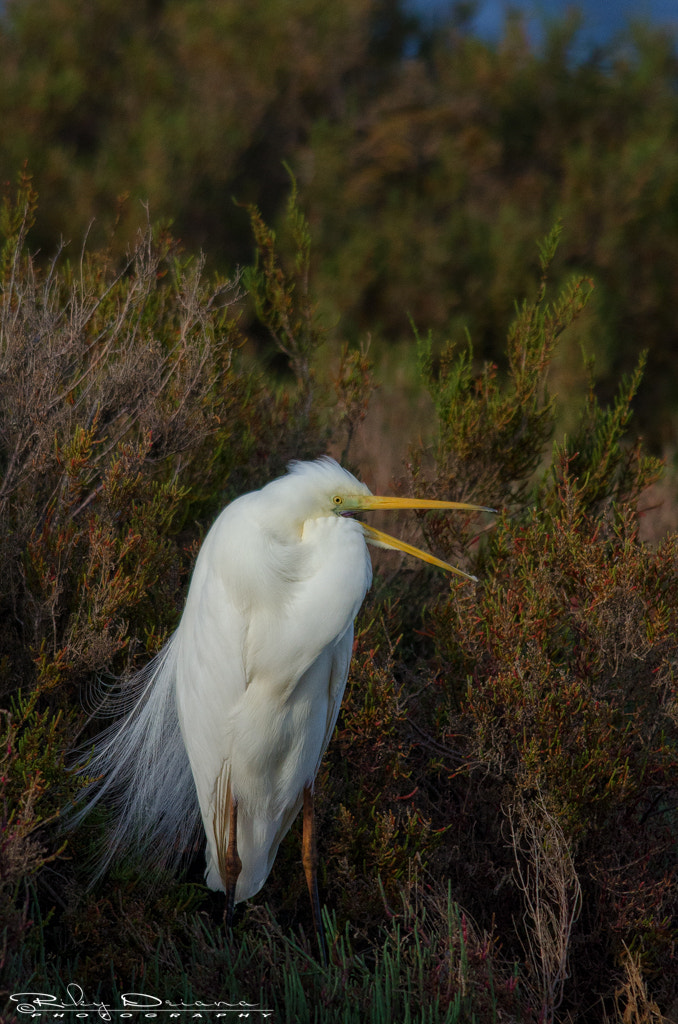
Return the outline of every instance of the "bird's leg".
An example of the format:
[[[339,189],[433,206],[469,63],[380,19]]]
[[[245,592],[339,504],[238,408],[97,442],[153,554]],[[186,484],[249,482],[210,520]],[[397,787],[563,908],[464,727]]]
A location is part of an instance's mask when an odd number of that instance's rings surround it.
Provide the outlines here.
[[[326,941],[321,917],[317,878],[318,857],[317,852],[313,790],[310,786],[305,786],[303,792],[303,822],[302,861],[310,896],[314,926],[320,950],[322,965],[327,966],[328,961]]]
[[[223,868],[223,880],[225,885],[226,903],[224,914],[226,926],[230,930],[232,926],[235,902],[235,893],[237,880],[241,871],[242,863],[237,851],[237,801],[231,794],[230,805],[229,838]]]

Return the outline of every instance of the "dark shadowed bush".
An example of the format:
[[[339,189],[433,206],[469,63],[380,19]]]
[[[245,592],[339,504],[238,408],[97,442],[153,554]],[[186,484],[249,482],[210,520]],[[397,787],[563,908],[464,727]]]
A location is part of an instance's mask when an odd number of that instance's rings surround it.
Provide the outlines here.
[[[5,201],[0,218],[0,507],[0,688],[3,704],[3,770],[0,783],[8,812],[3,826],[1,892],[7,922],[1,951],[4,964],[22,954],[36,916],[27,894],[39,869],[58,855],[63,839],[43,842],[44,830],[74,793],[74,782],[64,769],[64,754],[82,734],[90,689],[101,674],[109,678],[129,672],[160,647],[177,620],[202,523],[239,490],[263,483],[295,453],[319,454],[324,436],[305,381],[281,394],[272,390],[257,369],[239,358],[243,340],[238,325],[238,283],[205,278],[201,259],[185,256],[167,232],[149,226],[120,266],[105,252],[84,251],[74,264],[61,253],[42,271],[30,253],[27,240],[36,200],[29,178],[23,176],[15,200]]]

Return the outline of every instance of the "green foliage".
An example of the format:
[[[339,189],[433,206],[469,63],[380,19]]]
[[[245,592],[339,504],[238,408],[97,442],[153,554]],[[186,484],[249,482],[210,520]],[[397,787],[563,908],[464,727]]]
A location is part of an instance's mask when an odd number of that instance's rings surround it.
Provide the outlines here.
[[[432,632],[450,684],[444,707],[437,710],[437,743],[459,742],[460,734],[473,774],[486,773],[477,809],[471,795],[467,813],[483,822],[499,842],[501,819],[490,820],[483,805],[488,798],[510,815],[518,802],[531,808],[543,804],[560,824],[584,894],[584,919],[574,931],[577,950],[588,950],[574,969],[579,991],[586,991],[598,971],[606,974],[625,945],[642,951],[646,970],[653,974],[667,964],[675,937],[677,871],[675,797],[678,780],[678,735],[675,717],[675,605],[667,595],[675,590],[676,553],[674,537],[653,551],[638,543],[635,515],[616,508],[603,518],[586,510],[584,487],[578,487],[564,462],[554,509],[532,514],[522,521],[503,519],[492,542],[483,568],[491,582],[478,598],[455,593],[432,612]],[[503,872],[501,854],[493,870]]]
[[[468,460],[465,444],[484,469],[498,479],[503,465],[509,500],[529,496],[535,505],[503,514],[482,550],[481,587],[456,586],[429,611],[430,661],[437,681],[436,701],[423,711],[422,726],[443,756],[430,763],[444,780],[438,812],[453,821],[460,770],[469,773],[462,820],[447,839],[474,865],[480,852],[462,834],[468,819],[485,838],[485,873],[504,888],[504,912],[525,924],[522,940],[547,1020],[565,997],[572,1012],[582,1013],[581,997],[627,948],[638,950],[647,973],[663,978],[667,1000],[676,996],[667,968],[675,939],[677,877],[675,800],[678,784],[675,653],[676,539],[671,537],[654,549],[638,541],[639,495],[659,475],[660,464],[624,439],[642,367],[622,383],[613,405],[601,408],[592,391],[574,437],[553,445],[552,458],[536,479],[531,472],[543,453],[545,401],[533,405],[531,395],[540,393],[553,351],[554,326],[566,325],[577,310],[578,284],[546,312],[542,294],[522,307],[509,337],[509,369],[502,401],[487,402],[487,368],[474,379],[466,352],[429,382],[442,424],[431,491],[443,497],[451,488],[449,467]],[[507,405],[524,428],[518,441],[504,434],[505,451],[474,444],[476,420],[466,412],[473,403],[490,439],[505,428]],[[481,914],[487,899],[470,870],[454,889],[461,902]],[[429,531],[447,557],[459,540],[436,526]],[[545,863],[555,872],[553,906],[541,872]],[[507,844],[517,861],[507,885]],[[520,490],[512,488],[517,460],[521,460]],[[479,471],[481,501],[487,499],[484,474]],[[519,383],[530,380],[527,402]],[[554,915],[550,931],[543,925],[548,913]],[[564,979],[571,973],[575,982],[569,989]]]
[[[582,502],[591,509],[598,507],[600,511],[612,501],[622,504],[635,503],[646,488],[661,477],[661,461],[646,454],[639,443],[626,443],[631,413],[631,404],[637,395],[646,362],[646,353],[642,353],[633,373],[622,378],[617,395],[608,407],[600,405],[591,384],[575,435],[568,441],[559,458],[554,458],[554,471],[558,474],[562,462],[567,462],[570,472],[577,477]],[[548,491],[541,497],[546,503],[549,499]]]
[[[24,698],[20,693],[11,709],[2,712],[2,726],[0,732],[0,748],[3,752],[0,764],[0,794],[5,811],[0,832],[0,919],[1,925],[0,966],[6,965],[13,951],[25,943],[35,944],[36,936],[25,896],[26,890],[41,869],[63,853],[63,847],[49,850],[40,831],[58,817],[60,805],[72,788],[63,767],[67,731],[61,715],[52,716],[48,711],[36,712],[34,697]]]
[[[0,180],[10,180],[27,160],[43,200],[37,213],[33,244],[50,254],[63,236],[77,245],[85,232],[120,255],[144,223],[143,204],[171,222],[191,252],[202,247],[225,272],[250,260],[251,238],[244,206],[254,203],[275,226],[285,219],[289,163],[309,204],[315,244],[316,298],[332,326],[339,322],[354,344],[368,330],[379,342],[409,337],[408,317],[460,342],[468,328],[480,357],[496,363],[503,357],[505,327],[516,295],[532,294],[534,242],[560,217],[569,225],[553,272],[561,285],[575,269],[595,279],[595,298],[555,369],[577,396],[587,383],[579,376],[578,339],[596,354],[596,372],[608,401],[622,373],[632,373],[640,344],[650,351],[646,382],[637,402],[640,424],[656,450],[676,442],[677,373],[675,316],[678,206],[677,107],[674,54],[670,38],[637,25],[603,51],[587,52],[574,16],[548,28],[543,48],[533,49],[515,18],[495,46],[473,39],[464,27],[465,4],[452,4],[436,32],[425,27],[401,1],[355,0],[329,5],[319,0],[262,0],[245,13],[238,0],[86,0],[13,0],[0,12],[0,119]]]
[[[103,996],[145,986],[170,1000],[250,999],[302,1020],[599,1020],[640,1022],[678,998],[671,958],[676,938],[678,741],[676,708],[677,556],[675,535],[652,547],[638,539],[643,492],[661,469],[628,435],[643,362],[607,404],[592,384],[567,436],[555,440],[561,399],[550,385],[557,350],[584,317],[591,284],[580,277],[554,290],[546,276],[557,263],[558,228],[541,245],[538,283],[516,310],[504,353],[495,365],[479,364],[470,342],[436,347],[432,332],[419,338],[419,364],[438,422],[433,448],[410,445],[408,489],[507,507],[478,530],[467,517],[421,517],[427,542],[447,558],[464,557],[481,580],[475,587],[414,566],[380,577],[359,621],[352,671],[334,739],[319,773],[317,807],[331,953],[328,969],[316,964],[299,856],[298,822],[283,844],[265,891],[240,911],[232,944],[221,928],[223,905],[203,887],[201,853],[182,880],[121,863],[90,890],[87,863],[105,837],[105,809],[64,843],[56,817],[78,786],[64,765],[65,752],[92,734],[80,702],[102,674],[124,678],[159,648],[177,620],[200,535],[223,502],[279,472],[287,458],[343,450],[346,457],[374,386],[366,348],[331,350],[310,282],[310,232],[293,188],[285,223],[275,232],[255,207],[250,207],[257,262],[244,276],[253,320],[238,319],[242,296],[231,283],[206,275],[201,259],[187,257],[166,230],[147,226],[121,265],[108,250],[87,249],[75,264],[59,253],[43,267],[27,247],[36,198],[26,174],[2,212],[0,322],[0,681],[4,700],[1,784],[7,810],[0,839],[3,993],[32,984],[60,990],[66,975]],[[273,346],[286,358],[284,373],[256,354]]]
[[[528,1024],[537,1018],[528,1010],[518,1019],[523,994],[515,976],[502,973],[500,957],[486,936],[481,936],[447,894],[418,905],[405,905],[390,914],[368,955],[354,945],[348,928],[340,930],[335,915],[323,915],[332,953],[332,963],[324,969],[314,959],[305,936],[293,937],[284,931],[268,907],[261,906],[250,916],[248,930],[238,929],[230,941],[223,929],[206,915],[190,915],[190,898],[166,920],[167,928],[148,928],[151,909],[157,922],[163,909],[158,902],[144,906],[130,890],[126,891],[126,917],[121,918],[116,907],[100,899],[104,915],[91,918],[99,946],[102,932],[113,935],[122,929],[129,942],[128,956],[138,960],[139,972],[133,975],[135,991],[148,992],[176,1004],[180,999],[195,1012],[218,999],[237,1005],[241,1001],[272,1011],[275,1016],[310,1024],[319,1020],[349,1024],[366,1021],[384,1024],[397,1018],[416,1024],[470,1024],[477,1020],[520,1019]],[[116,978],[100,982],[91,992],[97,999],[119,1007],[121,986]],[[64,986],[58,963],[49,967],[46,984],[62,998]],[[107,964],[101,960],[101,977],[105,977]]]
[[[119,238],[131,243],[140,221],[140,202],[150,201],[156,215],[176,218],[178,232],[196,248],[211,237],[210,250],[240,261],[249,250],[248,224],[245,216],[231,224],[231,195],[262,205],[269,214],[284,198],[288,181],[280,162],[291,153],[317,111],[336,107],[343,77],[361,64],[365,54],[371,4],[366,0],[353,0],[329,7],[320,0],[262,0],[245,17],[237,0],[192,0],[180,3],[97,0],[68,4],[22,0],[4,5],[0,20],[0,60],[3,82],[0,110],[4,129],[0,152],[0,173],[9,178],[27,157],[39,179],[43,202],[36,227],[41,241],[55,244],[67,223],[72,238],[81,238],[94,216],[97,243],[111,223],[118,199]]]
[[[100,674],[123,675],[160,648],[177,619],[200,528],[195,521],[222,503],[225,489],[257,485],[270,475],[267,459],[285,459],[284,451],[270,452],[270,436],[285,423],[290,452],[320,448],[310,407],[292,428],[287,415],[301,401],[293,391],[277,398],[260,376],[238,360],[243,340],[237,321],[238,293],[230,282],[205,279],[201,260],[186,257],[165,230],[147,227],[121,266],[116,266],[107,251],[84,251],[77,266],[57,255],[43,271],[27,249],[36,200],[30,179],[25,173],[1,211],[0,344],[0,690],[4,704],[2,748],[5,752],[1,782],[6,810],[0,847],[2,930],[0,961],[5,966],[19,946],[28,959],[43,944],[40,903],[53,897],[44,868],[65,851],[53,823],[77,790],[77,780],[65,770],[64,759],[86,727],[83,703]],[[68,897],[59,897],[58,905],[68,915]],[[75,921],[75,934],[85,934],[84,923]]]
[[[149,629],[165,623],[176,603],[172,588],[182,578],[182,555],[170,539],[178,507],[186,498],[166,464],[191,448],[205,449],[218,427],[223,441],[236,427],[243,387],[231,366],[237,340],[228,285],[204,285],[198,265],[179,258],[168,236],[154,237],[149,227],[121,271],[112,270],[104,256],[83,255],[78,268],[55,263],[43,278],[26,252],[23,226],[4,246],[15,245],[11,265],[5,276],[0,314],[0,337],[3,383],[0,417],[3,477],[0,493],[3,572],[0,599],[4,612],[0,641],[3,655],[11,659],[23,650],[37,665],[37,684],[51,688],[66,676],[75,684],[81,672],[116,664],[127,646],[128,631],[137,614]],[[31,677],[26,660],[19,660],[5,677],[12,683]],[[17,202],[27,220],[32,200],[29,183],[22,183]],[[152,608],[147,597],[155,589]]]
[[[250,207],[249,212],[256,245],[256,264],[244,272],[244,283],[253,302],[257,318],[267,328],[279,351],[286,356],[300,386],[310,394],[312,382],[311,360],[321,342],[322,335],[316,323],[316,314],[309,295],[309,272],[311,240],[308,225],[298,206],[297,186],[293,184],[288,202],[287,220],[293,256],[289,273],[285,273],[278,256],[275,233],[267,226],[256,207]]]
[[[475,370],[472,344],[461,350],[451,342],[444,348],[435,370],[433,365],[431,334],[426,340],[418,339],[421,372],[436,409],[439,433],[436,452],[437,482],[445,495],[455,489],[462,497],[473,489],[475,499],[490,503],[501,492],[504,501],[522,501],[530,485],[531,475],[541,460],[545,444],[554,431],[554,405],[549,397],[546,385],[547,372],[560,336],[579,316],[590,295],[591,283],[583,279],[573,280],[553,304],[546,303],[546,276],[555,252],[560,232],[557,227],[545,242],[541,252],[542,279],[537,297],[532,302],[524,301],[509,332],[507,344],[508,373],[500,378],[497,365],[486,363],[479,374]],[[415,463],[414,478],[419,474]]]
[[[500,364],[505,354],[505,329],[516,295],[534,295],[533,243],[559,218],[568,226],[553,269],[553,279],[562,285],[575,270],[595,280],[594,299],[553,369],[576,398],[581,387],[578,341],[596,354],[596,372],[608,399],[622,373],[631,373],[641,344],[651,352],[646,383],[637,403],[642,429],[658,447],[674,437],[676,397],[672,311],[676,303],[675,278],[667,269],[676,263],[676,164],[675,152],[676,114],[675,65],[670,42],[658,33],[637,31],[608,52],[573,60],[576,27],[559,34],[557,26],[541,53],[531,49],[525,32],[509,30],[496,48],[444,26],[424,58],[408,60],[384,90],[356,87],[359,97],[339,122],[317,122],[312,132],[313,173],[299,179],[307,187],[315,233],[319,291],[349,333],[367,330],[392,341],[408,334],[408,316],[461,344],[468,330],[480,357]]]

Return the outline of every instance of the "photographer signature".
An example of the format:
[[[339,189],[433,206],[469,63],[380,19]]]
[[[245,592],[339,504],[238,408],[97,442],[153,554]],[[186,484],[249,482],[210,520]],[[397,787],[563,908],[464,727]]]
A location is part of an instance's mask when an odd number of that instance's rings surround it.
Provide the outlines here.
[[[101,1001],[87,1001],[82,988],[77,983],[68,983],[66,987],[66,1001],[50,993],[22,992],[12,994],[9,999],[16,1004],[16,1012],[31,1017],[53,1014],[61,1020],[66,1012],[82,1020],[94,1013],[103,1021],[134,1019],[141,1015],[142,1019],[177,1020],[223,1019],[240,1020],[266,1020],[272,1018],[273,1011],[244,1001],[233,1003],[220,1001],[214,1002],[175,1003],[146,993],[132,992],[120,994],[120,1007]]]

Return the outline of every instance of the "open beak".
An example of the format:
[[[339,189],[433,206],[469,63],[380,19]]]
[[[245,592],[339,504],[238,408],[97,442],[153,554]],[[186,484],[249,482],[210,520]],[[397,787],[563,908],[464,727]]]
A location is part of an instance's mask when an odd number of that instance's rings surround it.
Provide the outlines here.
[[[451,509],[471,511],[495,512],[490,508],[457,502],[383,496],[361,495],[351,499],[356,511],[369,511],[379,509]],[[367,541],[373,545],[389,549],[398,550],[463,577],[477,582],[477,578],[425,551],[380,531],[369,525],[361,523]]]

